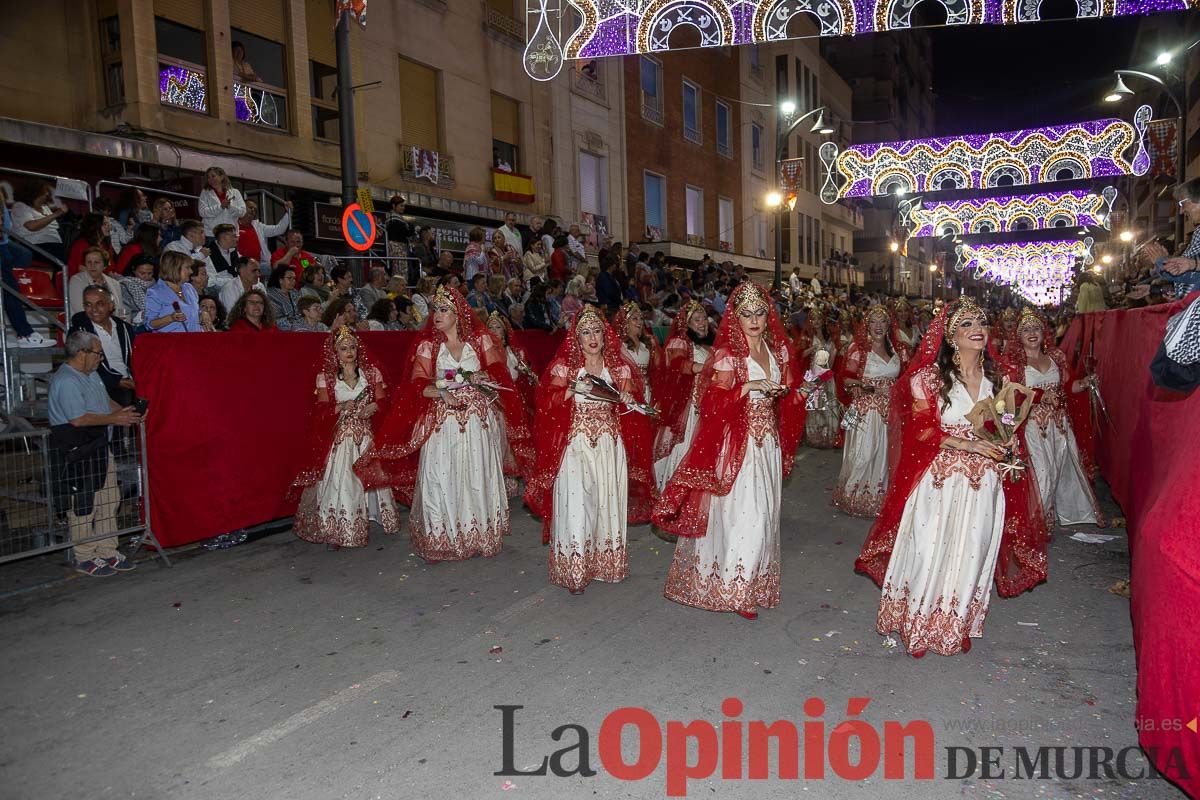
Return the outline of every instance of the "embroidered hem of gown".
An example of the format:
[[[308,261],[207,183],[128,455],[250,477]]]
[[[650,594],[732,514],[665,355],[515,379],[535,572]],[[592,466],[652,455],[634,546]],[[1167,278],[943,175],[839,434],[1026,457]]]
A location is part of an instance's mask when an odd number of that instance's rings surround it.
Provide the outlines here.
[[[864,484],[847,491],[840,486],[836,487],[832,495],[832,504],[843,512],[849,515],[863,517],[877,517],[886,495],[886,487],[881,481],[874,490]]]
[[[587,541],[582,552],[573,548],[567,552],[557,546],[551,547],[548,562],[549,581],[553,584],[575,591],[581,591],[593,580],[612,583],[623,581],[629,575],[629,563],[628,550],[623,543],[619,544],[610,538],[605,540],[603,548],[594,547]]]
[[[948,603],[940,596],[933,611],[911,608],[910,589],[898,590],[890,583],[884,586],[877,622],[877,631],[883,635],[897,634],[908,652],[925,650],[948,656],[962,652],[963,638],[981,638],[987,609],[979,592],[975,595],[962,613],[947,610],[961,607],[958,596],[951,597]]]
[[[737,574],[729,581],[724,581],[722,567],[716,561],[704,571],[696,556],[683,556],[678,548],[670,566],[664,591],[665,598],[685,605],[718,612],[754,611],[758,608],[774,608],[779,605],[781,573],[779,561],[772,561],[766,572],[746,576],[744,566],[740,561],[735,569]]]
[[[304,490],[294,518],[293,531],[297,537],[312,543],[337,545],[344,547],[366,547],[369,543],[369,530],[371,520],[366,509],[357,509],[352,520],[346,513],[345,509],[338,509],[332,506],[322,510],[317,508],[317,486],[310,486]],[[386,534],[396,534],[400,528],[399,518],[394,503],[379,503],[379,523]]]
[[[411,542],[415,553],[424,559],[440,561],[466,560],[477,555],[492,557],[501,552],[503,536],[511,534],[509,509],[495,509],[491,524],[481,527],[479,520],[472,519],[470,525],[452,532],[444,525],[433,531],[425,531],[420,515],[416,513],[410,514],[409,522]]]

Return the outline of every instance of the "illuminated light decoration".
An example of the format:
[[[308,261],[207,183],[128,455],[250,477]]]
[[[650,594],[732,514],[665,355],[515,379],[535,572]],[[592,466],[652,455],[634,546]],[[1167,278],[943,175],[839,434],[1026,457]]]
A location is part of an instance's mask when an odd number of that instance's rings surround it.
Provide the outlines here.
[[[912,226],[909,238],[922,238],[948,235],[981,234],[1022,230],[1039,230],[1079,226],[1108,228],[1111,209],[1117,197],[1117,190],[1110,185],[1099,194],[1088,190],[1080,190],[913,204],[901,223]]]
[[[1151,113],[1150,106],[1138,107],[1132,124],[1120,119],[1102,119],[1066,125],[1007,132],[852,145],[841,151],[835,142],[823,143],[818,151],[826,174],[820,197],[828,205],[844,198],[961,189],[980,189],[1122,175],[1144,175],[1150,166],[1144,138]],[[1136,149],[1128,160],[1124,154],[1136,144]]]
[[[671,50],[671,33],[688,25],[700,33],[700,47],[727,46],[771,42],[796,37],[791,21],[803,15],[815,23],[820,37],[847,36],[909,28],[918,0],[525,0],[527,37],[524,66],[532,79],[548,80],[557,75],[565,59],[606,57]],[[946,25],[970,25],[1032,22],[1040,20],[1042,0],[936,0],[946,11]],[[1079,18],[1143,15],[1200,8],[1200,0],[1075,0]],[[581,20],[575,30],[562,31],[563,22],[572,8]]]
[[[233,92],[235,100],[235,114],[239,121],[276,128],[281,127],[281,123],[278,106],[272,94],[264,90],[255,88],[249,85],[233,82]]]
[[[204,73],[180,66],[160,65],[160,102],[166,104],[202,113],[207,113],[206,78]]]
[[[1090,236],[1082,239],[981,245],[959,245],[956,249],[958,256],[957,271],[971,269],[974,278],[1010,287],[1028,301],[1041,305],[1048,305],[1059,301],[1072,281],[1077,264],[1081,261],[1085,266],[1093,262],[1092,248],[1094,243]]]

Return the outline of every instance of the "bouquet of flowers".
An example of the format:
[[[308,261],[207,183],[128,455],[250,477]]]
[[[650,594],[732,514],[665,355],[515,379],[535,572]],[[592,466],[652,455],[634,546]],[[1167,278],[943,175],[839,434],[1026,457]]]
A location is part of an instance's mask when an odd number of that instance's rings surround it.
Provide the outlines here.
[[[1035,392],[1020,384],[1008,382],[995,397],[981,398],[965,417],[971,422],[974,433],[979,439],[998,445],[1006,451],[999,465],[1000,473],[1010,481],[1019,481],[1026,465],[1019,456],[1015,443],[1016,434],[1027,419],[1034,404]]]
[[[806,370],[803,381],[808,384],[818,384],[818,390],[812,392],[806,402],[806,410],[821,410],[825,409],[826,399],[825,392],[821,390],[823,385],[833,379],[834,373],[829,367],[829,352],[822,349],[814,353],[813,366]]]
[[[486,397],[489,401],[495,399],[499,390],[503,387],[486,378],[486,373],[458,368],[453,370],[446,370],[442,378],[438,379],[435,383],[437,389],[449,391],[456,391],[468,388],[474,388]],[[471,380],[477,374],[484,375],[483,379],[477,380]]]
[[[616,404],[622,404],[620,391],[611,384],[600,377],[592,375],[585,375],[584,377],[576,381],[573,387],[576,393],[582,394],[590,399]],[[660,416],[659,408],[647,404],[634,402],[626,405],[632,410],[656,419]]]

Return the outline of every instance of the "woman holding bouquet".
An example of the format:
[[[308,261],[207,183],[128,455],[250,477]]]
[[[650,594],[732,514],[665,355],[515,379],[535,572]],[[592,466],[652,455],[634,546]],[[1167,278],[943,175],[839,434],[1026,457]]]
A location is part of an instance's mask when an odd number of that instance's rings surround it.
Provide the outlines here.
[[[314,444],[307,464],[292,483],[291,493],[301,495],[293,526],[296,535],[310,542],[324,543],[331,549],[366,546],[369,542],[369,521],[376,520],[387,534],[397,533],[400,519],[388,488],[367,491],[354,471],[355,461],[372,446],[374,424],[380,417],[381,404],[387,400],[382,376],[351,328],[345,327],[327,337],[315,382],[316,405],[313,412],[312,440]]]
[[[679,603],[713,611],[734,612],[748,619],[757,619],[757,609],[777,607],[780,593],[780,512],[782,481],[790,471],[806,413],[799,372],[784,329],[765,292],[748,281],[733,290],[714,344],[714,352],[699,377],[703,388],[698,425],[692,445],[668,482],[653,513],[654,524],[680,537],[667,577],[664,596]]]
[[[629,301],[624,304],[613,318],[612,326],[622,340],[623,353],[638,368],[645,391],[644,401],[648,404],[652,403],[651,375],[657,373],[661,366],[662,354],[654,337],[646,328],[642,311],[637,302]]]
[[[627,524],[648,521],[655,492],[650,469],[651,428],[648,417],[627,407],[642,400],[641,378],[635,367],[622,354],[620,340],[595,307],[588,305],[576,317],[537,389],[537,461],[524,496],[533,513],[543,518],[543,542],[550,545],[548,567],[550,582],[581,594],[591,581],[619,582],[628,575]]]
[[[409,523],[414,551],[428,563],[497,555],[510,526],[501,437],[505,435],[519,465],[522,453],[528,453],[529,430],[521,402],[506,368],[505,352],[456,290],[440,286],[431,301],[431,312],[412,349],[404,382],[374,446],[354,467],[367,487],[393,486],[410,509]]]
[[[851,421],[845,437],[842,467],[832,499],[833,504],[845,513],[856,516],[875,517],[882,505],[888,480],[888,436],[887,425],[891,389],[909,357],[909,349],[897,340],[891,316],[885,307],[877,304],[869,309],[863,329],[858,332],[846,355],[841,377],[842,386],[852,399],[845,415]]]
[[[1006,452],[1000,445],[979,439],[968,417],[981,399],[991,401],[1001,378],[987,350],[988,328],[986,314],[968,297],[947,303],[929,329],[917,354],[892,391],[890,433],[902,430],[902,446],[894,453],[891,481],[884,504],[854,566],[883,588],[876,629],[882,634],[898,633],[909,653],[918,658],[930,650],[946,656],[970,650],[970,638],[982,636],[993,580],[1001,596],[1014,596],[1046,579],[1046,531],[1035,487],[1029,479],[1004,479],[999,464]]]
[[[686,453],[693,439],[699,417],[699,403],[702,385],[698,378],[711,352],[715,335],[710,329],[708,317],[700,302],[690,301],[682,307],[675,317],[667,337],[664,349],[664,361],[655,390],[662,413],[663,426],[658,432],[654,452],[654,470],[657,486],[661,491]]]
[[[1049,322],[1027,307],[1021,314],[1005,355],[1006,371],[1009,378],[1037,391],[1030,422],[1025,428],[1025,439],[1039,490],[1048,529],[1056,521],[1061,525],[1093,524],[1104,527],[1107,523],[1100,511],[1091,483],[1091,470],[1085,467],[1076,436],[1077,429],[1090,434],[1089,379],[1076,379],[1068,367],[1065,354],[1055,346]]]

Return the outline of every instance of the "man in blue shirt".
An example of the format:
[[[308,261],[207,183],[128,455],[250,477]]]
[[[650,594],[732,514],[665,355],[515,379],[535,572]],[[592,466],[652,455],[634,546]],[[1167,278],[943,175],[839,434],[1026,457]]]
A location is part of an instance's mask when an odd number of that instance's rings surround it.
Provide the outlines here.
[[[121,500],[115,464],[108,447],[110,425],[130,426],[139,423],[142,417],[131,407],[120,407],[109,398],[103,382],[96,371],[105,356],[102,344],[95,334],[78,328],[68,335],[65,345],[67,359],[52,377],[49,392],[50,445],[57,494],[66,495],[68,525],[71,537],[75,570],[88,575],[102,577],[133,569],[133,564],[117,551],[118,539],[114,536],[88,541],[83,541],[117,531],[116,516]]]
[[[1165,258],[1161,266],[1162,272],[1174,277],[1175,297],[1179,299],[1200,288],[1200,177],[1175,186],[1174,193],[1179,212],[1193,227],[1192,235],[1189,243],[1176,257],[1170,257],[1165,248],[1156,242],[1142,248],[1138,259],[1143,263],[1155,264]]]
[[[17,335],[16,346],[30,348],[50,347],[55,344],[34,331],[27,319],[24,307],[21,301],[15,294],[19,289],[13,270],[28,267],[32,259],[31,251],[10,239],[9,233],[12,227],[12,219],[7,205],[0,199],[0,209],[2,209],[2,227],[0,227],[0,268],[3,282],[12,292],[4,291],[3,306],[5,318],[13,327]]]

